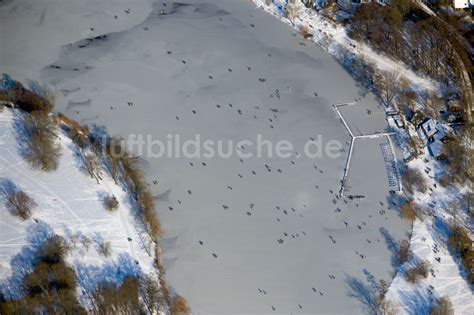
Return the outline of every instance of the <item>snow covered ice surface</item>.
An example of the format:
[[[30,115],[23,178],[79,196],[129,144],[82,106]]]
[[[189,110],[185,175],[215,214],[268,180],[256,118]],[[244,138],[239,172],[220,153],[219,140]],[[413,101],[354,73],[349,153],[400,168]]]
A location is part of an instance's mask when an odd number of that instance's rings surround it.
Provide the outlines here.
[[[7,186],[12,186],[27,193],[38,204],[32,211],[32,218],[23,222],[10,214],[2,200],[0,204],[0,284],[2,291],[13,297],[19,297],[21,286],[22,273],[33,267],[32,251],[45,239],[55,234],[63,236],[71,246],[71,250],[66,259],[74,268],[78,276],[79,294],[84,303],[88,303],[89,299],[82,296],[82,291],[90,292],[100,280],[119,284],[126,276],[148,274],[157,279],[157,272],[154,266],[154,251],[149,256],[142,242],[143,232],[138,228],[131,211],[128,196],[107,174],[103,174],[103,179],[99,184],[81,171],[74,150],[75,145],[64,134],[59,133],[62,152],[59,167],[55,172],[47,173],[33,169],[19,154],[16,122],[19,114],[5,109],[0,114],[0,192],[2,196]],[[119,208],[113,212],[106,211],[101,198],[104,194],[115,195],[119,203]],[[100,255],[98,250],[100,242],[111,242],[111,256],[106,258]],[[81,241],[86,236],[91,242],[89,248],[84,247]]]
[[[141,161],[149,182],[158,199],[158,211],[165,233],[162,245],[167,280],[172,288],[188,299],[196,314],[257,314],[278,313],[361,313],[360,303],[348,295],[347,277],[365,278],[364,268],[378,278],[391,279],[391,253],[380,231],[385,231],[396,240],[403,238],[409,228],[388,205],[388,180],[379,140],[360,140],[364,146],[354,148],[355,162],[349,177],[352,189],[366,198],[347,202],[338,195],[350,138],[331,104],[361,100],[342,114],[362,134],[385,130],[386,123],[371,95],[363,95],[358,85],[332,57],[320,47],[293,34],[294,30],[246,1],[226,0],[189,0],[184,4],[141,1],[49,1],[16,0],[0,5],[0,16],[2,25],[1,69],[19,80],[38,79],[51,85],[58,94],[57,110],[83,123],[103,125],[111,135],[149,134],[163,140],[169,134],[179,134],[182,139],[192,139],[197,132],[203,139],[254,139],[258,133],[270,141],[291,140],[300,157],[239,160],[237,155],[224,159],[150,158],[142,155]],[[33,197],[66,214],[53,223],[63,230],[90,223],[91,209],[86,203],[96,203],[95,190],[81,189],[85,184],[66,192],[54,182],[30,186]],[[344,144],[345,152],[338,158],[324,157],[312,160],[301,155],[305,141],[319,135],[326,141],[337,140]],[[100,214],[92,213],[113,240],[113,246],[133,253],[122,240],[127,230],[114,230],[123,221],[99,209]],[[63,192],[65,205],[84,199],[74,217],[65,206],[54,206],[54,195]],[[10,157],[15,149],[0,150],[8,161],[1,164],[3,170],[25,166],[24,162]],[[30,182],[18,172],[14,180],[20,186]],[[56,174],[74,182],[82,180],[60,171]],[[7,245],[15,236],[5,235]],[[140,265],[146,265],[146,257],[140,257]],[[375,112],[367,116],[367,107]]]

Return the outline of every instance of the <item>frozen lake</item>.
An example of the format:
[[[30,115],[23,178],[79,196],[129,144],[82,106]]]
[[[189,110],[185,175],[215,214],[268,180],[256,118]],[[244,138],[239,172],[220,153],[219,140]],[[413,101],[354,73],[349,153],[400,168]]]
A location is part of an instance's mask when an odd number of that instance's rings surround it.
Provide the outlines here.
[[[258,134],[274,143],[280,140],[289,140],[296,151],[290,158],[252,158],[240,160],[236,153],[228,158],[154,158],[143,155],[141,159],[148,180],[158,199],[158,210],[165,232],[162,244],[167,280],[172,288],[187,298],[196,314],[283,314],[361,313],[360,302],[349,297],[347,277],[365,278],[364,269],[378,278],[390,279],[392,256],[380,231],[385,229],[396,240],[403,238],[409,226],[399,218],[397,211],[387,209],[389,190],[386,169],[380,145],[387,140],[357,140],[348,181],[355,194],[365,195],[364,199],[353,201],[337,196],[351,138],[331,105],[360,99],[357,104],[341,111],[351,128],[361,134],[386,131],[385,116],[371,95],[365,96],[347,72],[324,50],[298,35],[288,26],[244,0],[186,0],[184,4],[141,1],[101,2],[100,6],[91,1],[37,1],[19,0],[0,5],[3,32],[0,68],[18,79],[39,79],[53,86],[59,95],[56,110],[84,123],[105,126],[111,135],[149,135],[156,139],[166,140],[168,135],[179,135],[184,141],[198,134],[204,139],[221,140],[255,140]],[[343,144],[344,152],[337,158],[326,157],[311,159],[302,154],[305,142],[319,136],[326,143],[333,139]],[[85,38],[104,35],[94,40]]]

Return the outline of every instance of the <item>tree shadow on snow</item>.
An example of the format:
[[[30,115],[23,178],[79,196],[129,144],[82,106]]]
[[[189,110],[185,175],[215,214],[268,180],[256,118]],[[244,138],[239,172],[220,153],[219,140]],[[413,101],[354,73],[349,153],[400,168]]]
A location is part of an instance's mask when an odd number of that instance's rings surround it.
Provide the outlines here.
[[[377,297],[378,290],[373,281],[369,278],[368,284],[359,279],[352,276],[347,276],[345,281],[348,287],[347,295],[352,298],[354,298],[359,301],[363,309],[369,314],[376,314],[378,309],[376,297]]]
[[[420,289],[417,289],[411,292],[404,290],[399,290],[399,296],[401,297],[401,301],[405,306],[405,311],[410,315],[429,315],[434,301],[434,297],[428,293],[424,292]]]
[[[381,235],[383,237],[387,247],[392,254],[391,261],[392,268],[393,267],[397,267],[399,266],[399,262],[398,255],[400,248],[400,246],[398,242],[390,233],[386,228],[382,227],[379,230]]]
[[[0,196],[2,200],[4,200],[8,197],[7,196],[18,191],[18,189],[14,182],[7,178],[0,178]]]
[[[19,112],[14,110],[14,116],[12,120],[12,126],[17,145],[18,145],[18,153],[21,157],[26,158],[29,154],[29,148],[28,144],[32,135],[29,130],[25,127],[24,120],[24,116],[29,114]]]
[[[27,238],[27,245],[23,246],[19,253],[12,257],[10,264],[12,272],[11,276],[7,279],[0,282],[0,290],[7,299],[17,299],[21,297],[22,291],[22,282],[27,273],[31,272],[38,259],[38,251],[43,243],[48,239],[55,235],[55,233],[49,225],[42,221],[37,221],[39,222],[29,224],[27,228],[28,233]]]
[[[75,262],[77,277],[82,289],[88,292],[94,292],[100,284],[108,283],[112,283],[116,285],[121,285],[126,278],[132,276],[139,276],[143,273],[139,264],[127,253],[122,253],[113,262],[102,265],[89,265],[79,262]]]

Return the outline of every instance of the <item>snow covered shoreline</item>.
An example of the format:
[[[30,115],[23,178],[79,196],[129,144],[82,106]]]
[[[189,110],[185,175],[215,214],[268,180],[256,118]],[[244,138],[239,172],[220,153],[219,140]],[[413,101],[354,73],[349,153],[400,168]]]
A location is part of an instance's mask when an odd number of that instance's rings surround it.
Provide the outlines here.
[[[402,266],[394,278],[386,295],[387,300],[395,303],[396,311],[407,314],[415,312],[429,312],[436,300],[442,297],[447,297],[451,300],[456,314],[468,314],[470,309],[474,308],[474,295],[463,274],[460,262],[456,262],[446,246],[449,232],[441,226],[449,223],[452,219],[452,214],[447,212],[448,204],[457,198],[460,193],[469,187],[455,189],[446,196],[442,189],[437,187],[434,178],[443,172],[443,167],[432,158],[427,149],[420,157],[408,163],[408,167],[420,170],[428,182],[428,186],[437,188],[434,190],[430,188],[431,193],[417,194],[414,199],[422,207],[430,209],[430,218],[418,219],[414,222],[410,240],[414,258]],[[270,2],[262,0],[250,0],[258,7],[270,13],[299,31],[304,27],[311,32],[313,40],[318,43],[343,63],[345,62],[344,50],[359,57],[367,64],[371,64],[379,71],[395,71],[410,82],[411,88],[415,90],[424,89],[435,91],[439,85],[434,81],[420,77],[400,63],[394,61],[371,50],[366,44],[357,42],[349,38],[343,28],[319,14],[313,10],[301,8],[297,21],[293,23],[284,16],[286,1],[275,0]],[[432,267],[430,275],[418,285],[410,284],[405,278],[406,272],[416,261],[426,260]],[[400,132],[396,126],[392,125],[395,131]],[[469,218],[463,218],[468,222]]]
[[[57,132],[62,155],[57,171],[50,173],[32,169],[22,156],[19,147],[19,125],[25,114],[18,110],[3,108],[0,114],[0,182],[2,194],[8,193],[8,187],[13,186],[31,196],[36,204],[30,219],[22,221],[10,214],[2,201],[0,205],[0,222],[2,223],[0,261],[0,289],[7,299],[17,300],[23,296],[22,285],[24,274],[32,269],[36,260],[34,256],[35,249],[44,240],[54,235],[62,236],[70,247],[65,261],[75,269],[78,280],[77,292],[79,300],[83,306],[91,311],[93,305],[90,297],[100,284],[111,283],[119,286],[126,277],[148,277],[158,284],[161,279],[158,268],[160,258],[155,256],[159,251],[155,250],[156,243],[151,241],[143,227],[138,225],[128,191],[117,183],[102,169],[100,183],[86,174],[78,157],[78,149],[65,132],[58,128]],[[118,202],[118,208],[113,211],[105,211],[103,201],[104,196],[115,196]],[[103,251],[103,244],[108,244],[106,255]]]

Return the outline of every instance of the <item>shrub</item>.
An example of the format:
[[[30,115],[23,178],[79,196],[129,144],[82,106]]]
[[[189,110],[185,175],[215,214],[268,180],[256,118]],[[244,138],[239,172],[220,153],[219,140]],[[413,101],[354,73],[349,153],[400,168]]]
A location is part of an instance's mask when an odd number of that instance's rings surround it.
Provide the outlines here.
[[[474,251],[469,233],[464,227],[456,223],[451,228],[451,234],[449,238],[448,243],[453,250],[460,256],[463,266],[467,273],[467,279],[470,284],[474,284]]]
[[[76,121],[66,116],[61,113],[58,113],[57,116],[58,121],[62,124],[66,126],[68,129],[76,131],[76,132],[84,135],[88,135],[89,131],[89,129]]]
[[[153,196],[152,196],[150,191],[147,188],[141,192],[139,196],[139,202],[144,218],[144,219],[148,226],[149,232],[153,238],[161,237],[162,233],[161,225],[156,215],[155,210],[155,201]]]
[[[425,278],[428,276],[429,268],[429,264],[426,260],[421,262],[417,262],[414,267],[411,268],[406,271],[405,277],[407,281],[413,283],[417,283],[421,278]]]
[[[447,296],[445,296],[438,299],[435,304],[431,309],[429,314],[432,315],[454,315],[454,312],[453,307],[451,302]]]
[[[412,123],[415,127],[419,127],[423,122],[426,118],[426,117],[423,112],[419,111],[416,111],[411,121]]]
[[[120,139],[112,138],[106,144],[105,149],[105,153],[108,160],[106,166],[111,176],[114,180],[117,183],[120,172],[120,169],[122,158],[125,154],[125,149],[122,145]]]
[[[394,101],[399,94],[401,89],[400,85],[401,77],[399,73],[395,71],[390,72],[379,72],[375,75],[374,86],[376,88],[377,94],[381,101],[386,107],[391,108],[395,105]]]
[[[313,35],[311,31],[308,26],[304,25],[300,27],[299,31],[302,37],[306,39],[309,39],[313,37]]]
[[[93,152],[90,152],[83,155],[82,156],[84,166],[87,172],[90,176],[91,178],[95,179],[97,183],[100,183],[101,178],[102,180],[101,173],[101,168],[100,161],[97,155]]]
[[[128,154],[124,154],[121,158],[121,164],[123,168],[124,172],[124,177],[127,184],[135,199],[135,201],[139,199],[140,192],[146,189],[146,184],[143,177],[143,174],[138,166],[137,159],[133,157]]]
[[[140,291],[138,278],[129,276],[124,280],[122,284],[118,286],[114,284],[110,283],[101,284],[93,294],[94,299],[98,309],[98,314],[140,314],[139,295]]]
[[[90,246],[92,243],[91,239],[89,237],[85,236],[84,235],[81,239],[81,242],[84,247],[86,250],[87,251],[89,250]]]
[[[13,103],[21,109],[27,112],[40,111],[47,113],[51,112],[53,105],[48,99],[37,94],[23,87],[21,83],[17,81],[13,81],[12,87],[8,89],[0,91],[0,100],[1,100]],[[47,97],[54,101],[53,94],[48,91]]]
[[[447,173],[452,181],[456,181],[461,184],[465,183],[468,179],[470,170],[469,166],[471,155],[468,149],[460,139],[452,139],[444,143],[443,148],[443,154],[446,158],[447,168]]]
[[[189,315],[191,314],[191,310],[187,302],[183,297],[177,296],[172,299],[170,310],[171,315]]]
[[[108,195],[110,196],[106,196],[103,201],[105,209],[109,211],[113,211],[118,209],[119,203],[117,199],[114,195]]]
[[[23,191],[16,191],[8,194],[6,198],[6,206],[12,215],[17,216],[24,220],[28,219],[31,215],[31,210],[37,206],[36,202],[31,198]]]
[[[285,10],[285,14],[292,24],[294,24],[296,19],[299,15],[301,13],[302,7],[300,0],[288,0],[287,5]]]
[[[140,285],[143,293],[142,294],[143,301],[147,308],[151,314],[159,313],[160,309],[165,309],[167,306],[167,302],[158,282],[149,276],[142,276],[140,279]]]
[[[124,174],[125,181],[137,203],[139,214],[147,228],[150,235],[154,238],[161,237],[162,234],[161,225],[155,213],[155,201],[144,179],[143,174],[139,168],[136,158],[132,157],[125,152],[120,159]]]
[[[439,178],[439,184],[444,188],[446,188],[452,185],[453,184],[450,178],[450,176],[446,175],[444,175]]]
[[[423,219],[423,211],[415,202],[411,201],[404,204],[400,207],[400,213],[402,217],[409,221],[413,221],[417,218]]]
[[[38,255],[40,260],[49,264],[57,263],[63,260],[69,249],[69,248],[64,238],[58,235],[55,235],[44,242],[40,248]]]
[[[398,260],[400,264],[402,264],[406,262],[412,257],[412,253],[410,249],[410,244],[408,240],[401,240],[399,246]]]
[[[0,295],[0,313],[5,314],[86,314],[86,310],[79,304],[76,294],[77,278],[74,270],[67,265],[63,259],[64,253],[57,249],[59,243],[63,243],[65,240],[58,236],[53,236],[42,244],[39,253],[39,260],[34,266],[32,271],[26,273],[21,283],[24,294],[22,298],[17,300],[2,301]],[[55,255],[60,255],[60,259],[55,258],[51,259]],[[51,254],[45,254],[46,251]]]
[[[379,308],[379,313],[376,314],[387,315],[396,315],[397,313],[396,307],[394,303],[392,301],[383,299],[381,302]]]
[[[35,111],[25,116],[23,122],[24,131],[26,138],[26,147],[25,158],[33,167],[41,169],[45,171],[52,171],[56,170],[59,164],[60,152],[60,146],[55,141],[56,136],[53,131],[54,131],[56,126],[46,112]]]
[[[417,169],[409,167],[405,172],[402,177],[402,179],[405,189],[411,194],[413,194],[415,190],[417,190],[423,193],[425,193],[427,189],[427,185],[424,177],[422,173]]]
[[[65,290],[75,290],[77,284],[77,280],[74,271],[64,263],[57,263],[50,265],[47,263],[42,261],[37,264],[34,271],[26,276],[23,283],[27,291],[32,295],[42,293],[45,288],[56,291]]]
[[[70,128],[68,134],[70,138],[80,149],[84,150],[87,146],[89,144],[87,136],[84,134],[75,129]]]
[[[111,254],[111,243],[108,241],[103,241],[99,243],[98,250],[99,254],[105,257],[109,257]]]

